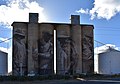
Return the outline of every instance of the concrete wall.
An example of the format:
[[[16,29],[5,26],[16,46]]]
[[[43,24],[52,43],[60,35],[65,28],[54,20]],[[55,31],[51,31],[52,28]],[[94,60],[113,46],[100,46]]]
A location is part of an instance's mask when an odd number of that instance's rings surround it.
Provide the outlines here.
[[[93,69],[94,65],[94,46],[93,31],[93,26],[91,25],[92,26],[88,25],[83,25],[81,26],[82,30],[82,73],[89,73],[94,72],[94,67]]]
[[[69,72],[70,66],[70,58],[71,50],[70,41],[71,43],[70,36],[70,26],[68,25],[57,25],[56,29],[57,35],[57,74],[64,74]]]
[[[27,74],[27,66],[28,68],[27,61],[28,55],[27,55],[29,51],[27,49],[28,45],[27,47],[28,42],[27,39],[28,39],[27,35],[28,37],[27,26],[29,26],[25,23],[14,23],[13,26],[13,55],[12,59],[13,57],[12,65],[13,75],[23,75]]]
[[[53,47],[54,43],[53,44],[54,40],[53,42],[54,38],[53,34],[54,35],[53,33],[54,29],[54,25],[50,24],[40,24],[39,29],[39,34],[38,32],[39,36],[39,40],[38,38],[39,42],[38,40],[39,50],[38,48],[39,52],[39,74],[43,74],[41,75],[48,74],[53,74],[54,72],[54,62],[53,64],[54,60],[54,45]]]

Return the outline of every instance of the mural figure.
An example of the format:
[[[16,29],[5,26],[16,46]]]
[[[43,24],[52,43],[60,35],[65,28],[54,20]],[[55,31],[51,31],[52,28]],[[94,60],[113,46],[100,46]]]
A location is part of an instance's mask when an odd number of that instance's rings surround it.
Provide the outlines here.
[[[42,39],[40,39],[40,50],[39,54],[40,64],[40,71],[41,73],[39,74],[52,74],[53,66],[53,35],[48,32],[43,32],[42,35]]]
[[[16,29],[14,33],[14,54],[13,61],[14,59],[13,63],[14,61],[13,66],[14,70],[14,74],[19,76],[20,75],[25,75],[26,71],[27,62],[25,61],[27,60],[26,53],[26,49],[24,39],[25,41],[25,36],[23,32],[21,31],[23,30],[17,29]]]
[[[57,40],[57,47],[58,53],[57,54],[60,60],[59,67],[59,71],[60,69],[59,73],[62,74],[72,74],[74,70],[75,69],[77,64],[78,54],[76,50],[75,43],[69,38],[71,37],[64,34],[56,36],[58,37]]]
[[[64,41],[65,39],[63,40],[63,39],[59,39],[57,40],[57,48],[59,48],[57,49],[59,51],[57,53],[58,56],[57,57],[59,59],[59,65],[58,66],[59,66],[59,74],[65,74],[65,72],[67,72],[67,67],[68,67],[68,61],[70,62],[70,55],[68,55],[69,53],[68,53],[69,48],[68,47],[70,47],[68,46],[69,45],[69,43],[68,44],[63,42],[63,45],[62,42],[60,40]],[[68,48],[68,49],[67,48]],[[66,50],[67,49],[67,50]]]
[[[93,52],[92,48],[93,50],[92,40],[93,40],[91,36],[85,35],[83,37],[83,71],[86,73],[92,72],[92,70],[91,70],[93,66],[93,53],[92,50]]]
[[[33,73],[36,74],[38,74],[38,55],[39,57],[38,49],[33,47],[32,50],[32,57],[34,65],[33,63],[34,67],[34,69]]]
[[[77,49],[74,41],[72,39],[70,44],[71,48],[71,52],[70,59],[70,63],[68,67],[68,72],[65,74],[72,74],[76,73],[76,70],[78,62],[79,52],[78,54]]]

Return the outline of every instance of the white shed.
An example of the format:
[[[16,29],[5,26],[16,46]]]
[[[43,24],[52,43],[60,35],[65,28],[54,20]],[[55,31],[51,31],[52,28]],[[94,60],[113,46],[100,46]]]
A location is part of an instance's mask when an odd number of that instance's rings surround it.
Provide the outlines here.
[[[116,74],[120,74],[120,51],[110,48],[108,50],[104,52],[99,54],[98,57],[98,70],[99,74],[104,74],[111,75]]]
[[[0,75],[7,75],[8,71],[8,54],[6,52],[0,51]]]

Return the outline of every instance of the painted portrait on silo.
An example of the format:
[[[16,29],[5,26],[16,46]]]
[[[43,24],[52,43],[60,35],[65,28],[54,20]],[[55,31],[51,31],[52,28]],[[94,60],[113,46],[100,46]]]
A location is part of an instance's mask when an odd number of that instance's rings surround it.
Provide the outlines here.
[[[71,28],[71,45],[70,43],[71,47],[71,58],[70,56],[71,60],[71,64],[70,69],[71,74],[75,74],[83,72],[82,71],[82,58],[81,60],[82,57],[81,52],[82,54],[81,49],[82,49],[81,46],[81,26],[79,25],[72,25]]]
[[[82,44],[83,42],[82,46],[82,50],[83,54],[82,52],[83,58],[82,56],[83,62],[83,73],[93,73],[94,68],[94,64],[92,63],[94,63],[94,59],[93,48],[93,28],[90,26],[85,27],[87,26],[83,27],[82,32],[83,30],[82,35]]]
[[[59,35],[58,33],[57,40],[57,56],[58,54],[57,58],[59,55],[60,59],[59,62],[60,60],[60,66],[59,64],[60,71],[58,72],[61,72],[63,74],[67,73],[69,68],[70,56],[69,50],[70,48],[70,37],[66,35]]]
[[[71,49],[70,62],[68,72],[69,74],[73,74],[77,73],[77,69],[78,63],[79,53],[77,51],[77,47],[75,46],[77,46],[75,42],[71,39],[70,43],[71,42],[70,44],[71,48],[69,49]]]
[[[29,72],[31,73],[38,74],[38,68],[39,70],[38,65],[38,57],[39,55],[38,50],[35,45],[33,46],[32,47],[32,55],[33,67],[34,68],[33,71]]]
[[[72,39],[70,33],[71,35],[70,25],[61,25],[57,27],[57,73],[60,74],[64,75],[65,74],[72,74],[76,71],[75,68],[77,67],[78,55],[79,55],[76,49],[76,44],[74,40]]]
[[[15,28],[13,32],[13,49],[14,53],[13,54],[13,75],[20,76],[21,75],[25,75],[27,72],[27,60],[26,51],[25,34],[24,30],[23,30],[20,28]]]
[[[42,26],[41,29],[41,37],[39,41],[39,46],[38,44],[39,48],[39,62],[40,74],[44,75],[42,74],[46,75],[44,74],[53,74],[53,63],[54,59],[53,61],[53,53],[54,55],[53,51],[54,53],[53,48],[54,48],[53,43],[53,38],[54,38],[53,34],[53,30],[52,29],[49,31],[47,31],[43,30],[42,32]],[[49,28],[48,26],[47,28]]]
[[[63,75],[67,73],[68,73],[69,68],[70,64],[70,29],[69,25],[58,25],[57,30],[56,28],[57,38],[56,40],[57,44],[57,74],[62,74]]]
[[[27,56],[28,54],[28,68],[27,66],[28,70],[28,76],[29,74],[33,74],[37,75],[38,73],[39,66],[38,65],[38,54],[39,56],[38,51],[38,24],[28,24],[27,27],[27,33],[28,31],[27,36],[27,46],[28,50],[26,51],[28,51]]]

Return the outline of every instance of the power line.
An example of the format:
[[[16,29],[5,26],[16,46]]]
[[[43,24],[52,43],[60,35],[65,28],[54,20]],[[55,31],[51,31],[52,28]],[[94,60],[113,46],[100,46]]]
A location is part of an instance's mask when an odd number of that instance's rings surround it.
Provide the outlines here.
[[[106,26],[96,26],[93,28],[99,28],[99,29],[103,28],[106,29],[108,28],[111,29],[109,28],[114,29],[112,28],[116,29],[120,29],[119,25],[118,27]]]
[[[94,40],[94,41],[103,45],[107,45],[106,44],[96,40]]]
[[[96,30],[101,30],[114,31],[119,31],[120,29],[120,27],[109,27],[101,26],[97,26],[93,29]]]
[[[94,41],[105,46],[109,48],[111,48],[111,46],[109,46],[102,42],[95,40]]]
[[[120,35],[120,34],[94,34],[94,36],[97,35],[105,35],[109,36],[110,35],[115,36],[115,37]]]
[[[119,31],[120,31],[120,29],[94,29],[94,31],[100,30],[98,31],[116,31],[114,32]]]
[[[0,41],[0,43],[2,43],[12,39],[13,38],[9,38],[3,41]]]

